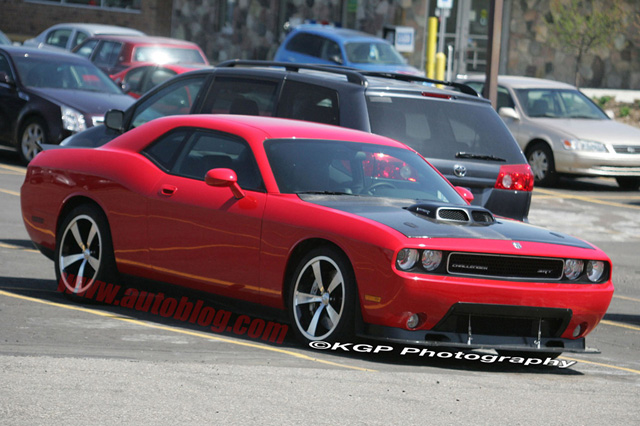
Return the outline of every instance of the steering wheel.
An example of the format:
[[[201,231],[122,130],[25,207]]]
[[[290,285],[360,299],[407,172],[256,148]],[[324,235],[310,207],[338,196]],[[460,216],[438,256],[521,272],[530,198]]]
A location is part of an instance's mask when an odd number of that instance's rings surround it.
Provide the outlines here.
[[[372,185],[367,189],[367,193],[371,195],[375,195],[375,191],[379,188],[384,187],[388,187],[392,189],[396,189],[398,188],[394,185],[390,183],[386,182],[379,182]]]

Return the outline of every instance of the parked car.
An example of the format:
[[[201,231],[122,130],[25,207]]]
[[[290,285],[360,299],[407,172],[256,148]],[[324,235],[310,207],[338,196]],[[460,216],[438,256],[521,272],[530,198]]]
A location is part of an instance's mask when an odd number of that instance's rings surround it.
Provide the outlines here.
[[[116,74],[137,63],[151,63],[166,64],[171,63],[208,65],[209,63],[204,53],[197,44],[183,40],[164,37],[136,36],[96,36],[87,39],[82,43],[74,48],[73,52],[90,59],[96,65],[112,77]]]
[[[414,75],[425,75],[421,71],[407,64],[406,60],[390,43],[385,40],[363,32],[330,26],[315,24],[302,24],[294,28],[287,36],[276,52],[274,60],[284,62],[337,65],[372,71],[393,72],[404,73]]]
[[[13,147],[17,150],[22,161],[27,164],[41,149],[41,144],[55,144],[72,134],[102,123],[106,111],[115,108],[126,108],[133,103],[133,99],[122,92],[119,87],[89,61],[71,53],[62,51],[54,51],[14,46],[0,46],[0,143]]]
[[[101,283],[118,283],[118,273],[146,277],[288,311],[292,330],[302,342],[323,341],[349,342],[354,333],[375,339],[414,345],[523,351],[551,358],[563,352],[586,352],[585,338],[605,315],[613,294],[611,261],[601,250],[586,242],[516,221],[495,218],[487,209],[467,204],[468,190],[451,186],[424,158],[401,143],[377,135],[334,126],[268,117],[221,115],[169,116],[141,125],[97,149],[46,150],[30,163],[21,192],[22,216],[30,238],[55,264],[56,277],[70,297],[81,298]]]
[[[377,133],[404,142],[422,154],[455,185],[469,187],[475,197],[474,203],[485,207],[497,214],[521,220],[526,219],[531,201],[533,177],[523,154],[505,125],[488,102],[467,86],[455,83],[437,82],[451,85],[448,90],[424,85],[436,81],[414,76],[369,72],[299,64],[256,61],[230,61],[219,64],[214,68],[181,74],[149,91],[126,111],[112,111],[107,114],[106,126],[76,135],[64,142],[63,146],[98,146],[129,130],[158,117],[177,114],[228,113],[285,117],[336,125]],[[451,87],[468,92],[454,91]]]
[[[614,177],[621,188],[634,190],[640,188],[640,129],[614,121],[591,100],[574,86],[556,81],[526,77],[510,76],[499,76],[498,100],[497,109],[524,152],[533,171],[536,183],[548,186],[556,185],[559,175],[580,176]],[[481,93],[484,85],[484,77],[469,77],[463,81]]]
[[[0,32],[0,45],[11,45],[12,43],[10,39],[6,36],[6,34],[1,31]]]
[[[118,26],[89,23],[62,23],[51,26],[34,38],[26,40],[23,44],[26,46],[45,47],[52,47],[67,50],[71,50],[86,39],[93,36],[100,35],[116,35],[114,34],[139,36],[146,35],[141,31],[130,28]]]
[[[179,74],[186,72],[209,67],[209,65],[184,64],[164,64],[142,63],[130,67],[112,76],[113,81],[122,87],[124,92],[136,99],[140,98],[140,96],[161,83]]]

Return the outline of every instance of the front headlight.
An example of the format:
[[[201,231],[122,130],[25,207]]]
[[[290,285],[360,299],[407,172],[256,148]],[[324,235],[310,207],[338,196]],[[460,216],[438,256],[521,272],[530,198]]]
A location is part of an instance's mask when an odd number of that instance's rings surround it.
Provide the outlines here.
[[[61,106],[62,122],[63,128],[74,133],[76,133],[84,130],[87,128],[85,120],[84,115],[78,111],[70,107],[65,106]]]
[[[442,260],[442,252],[437,250],[424,250],[422,256],[422,265],[425,270],[429,271],[433,271],[439,267]]]
[[[605,268],[604,262],[600,261],[595,261],[591,260],[587,262],[586,272],[588,279],[592,282],[598,282],[602,278]]]
[[[398,252],[396,264],[399,269],[405,271],[410,270],[414,266],[417,261],[419,257],[418,250],[414,249],[403,249]]]
[[[583,270],[584,264],[583,260],[570,259],[566,259],[565,262],[564,273],[567,279],[574,280],[578,278],[581,274]]]
[[[600,142],[584,140],[574,139],[566,139],[562,141],[565,150],[583,151],[600,152],[608,152],[605,145]]]

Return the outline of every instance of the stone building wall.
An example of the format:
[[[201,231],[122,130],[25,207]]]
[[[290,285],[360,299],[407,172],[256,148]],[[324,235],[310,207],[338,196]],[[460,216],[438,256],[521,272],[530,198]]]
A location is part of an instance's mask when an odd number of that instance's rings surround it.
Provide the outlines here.
[[[575,55],[554,47],[550,41],[549,29],[544,18],[550,11],[550,3],[559,1],[566,3],[570,0],[512,0],[511,18],[509,28],[509,46],[507,54],[507,74],[516,75],[523,75],[556,80],[574,84]],[[598,49],[585,55],[579,70],[581,87],[627,89],[640,90],[640,36],[633,26],[634,19],[640,15],[640,0],[625,0],[622,6],[624,10],[624,21],[614,36],[612,46]]]

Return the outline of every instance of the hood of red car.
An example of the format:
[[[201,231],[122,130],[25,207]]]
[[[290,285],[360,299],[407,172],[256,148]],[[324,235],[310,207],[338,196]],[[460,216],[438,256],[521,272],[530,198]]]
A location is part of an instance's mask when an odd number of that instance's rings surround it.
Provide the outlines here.
[[[438,202],[422,202],[415,200],[407,200],[373,197],[366,197],[347,195],[331,195],[299,194],[302,200],[363,217],[385,225],[400,232],[409,238],[460,238],[502,240],[523,241],[564,245],[590,249],[594,248],[582,240],[560,233],[517,221],[494,217],[486,209],[475,206],[456,205]],[[459,220],[465,217],[469,220]]]

